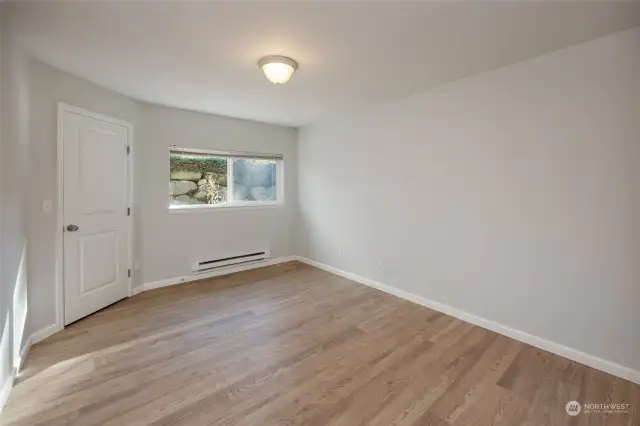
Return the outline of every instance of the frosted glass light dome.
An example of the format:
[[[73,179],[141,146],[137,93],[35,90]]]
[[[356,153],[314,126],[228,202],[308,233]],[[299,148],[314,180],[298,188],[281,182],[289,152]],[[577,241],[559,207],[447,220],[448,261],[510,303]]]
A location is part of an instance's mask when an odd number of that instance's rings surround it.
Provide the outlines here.
[[[298,66],[297,62],[290,58],[283,56],[268,56],[259,60],[258,64],[268,80],[275,84],[283,84],[289,81]]]

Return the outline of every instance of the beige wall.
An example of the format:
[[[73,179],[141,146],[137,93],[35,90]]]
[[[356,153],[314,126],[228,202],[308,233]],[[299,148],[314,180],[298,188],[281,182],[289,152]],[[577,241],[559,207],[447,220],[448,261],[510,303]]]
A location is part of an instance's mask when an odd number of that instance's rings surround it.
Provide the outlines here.
[[[315,260],[397,288],[626,367],[640,371],[640,119],[640,27],[471,78],[314,124],[299,131],[299,198],[308,255]]]

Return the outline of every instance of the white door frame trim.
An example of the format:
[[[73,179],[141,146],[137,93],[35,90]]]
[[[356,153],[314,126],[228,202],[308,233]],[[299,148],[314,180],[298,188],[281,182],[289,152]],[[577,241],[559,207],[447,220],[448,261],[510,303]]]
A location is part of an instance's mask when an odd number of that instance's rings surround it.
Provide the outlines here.
[[[63,261],[64,255],[63,247],[64,209],[63,201],[64,183],[64,172],[63,165],[64,161],[63,138],[63,114],[68,112],[122,126],[127,128],[130,153],[127,157],[128,191],[127,197],[129,206],[133,206],[133,158],[134,128],[132,123],[62,102],[58,102],[57,133],[57,207],[56,216],[57,221],[56,240],[56,272],[55,276],[56,294],[56,322],[53,326],[45,327],[48,331],[42,339],[64,329],[64,265]],[[129,269],[133,272],[133,214],[128,216],[127,223],[129,259]],[[128,296],[132,296],[132,275],[128,280]]]

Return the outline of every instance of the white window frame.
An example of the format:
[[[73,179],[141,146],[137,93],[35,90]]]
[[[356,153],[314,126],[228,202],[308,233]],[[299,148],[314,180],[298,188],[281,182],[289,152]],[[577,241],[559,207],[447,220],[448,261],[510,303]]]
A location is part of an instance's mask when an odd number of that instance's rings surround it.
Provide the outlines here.
[[[205,150],[170,146],[168,152],[169,158],[172,152],[179,151],[200,154],[224,157],[229,157],[227,168],[227,188],[228,200],[231,200],[233,193],[233,158],[251,158],[276,160],[276,201],[229,201],[225,203],[211,204],[172,205],[170,196],[167,190],[167,205],[170,213],[185,213],[215,211],[242,210],[264,209],[280,207],[284,205],[284,158],[281,154],[265,153],[258,153],[231,151],[215,150]]]

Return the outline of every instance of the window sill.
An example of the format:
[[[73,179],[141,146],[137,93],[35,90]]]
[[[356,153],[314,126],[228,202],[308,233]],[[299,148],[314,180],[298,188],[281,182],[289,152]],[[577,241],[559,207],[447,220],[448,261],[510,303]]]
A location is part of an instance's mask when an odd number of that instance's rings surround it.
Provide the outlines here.
[[[170,214],[179,214],[196,213],[220,211],[256,210],[271,209],[282,207],[284,203],[272,202],[274,203],[242,204],[238,204],[204,205],[181,205],[169,206],[168,210]]]

